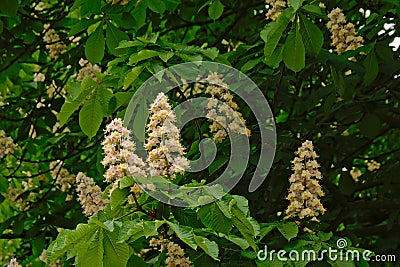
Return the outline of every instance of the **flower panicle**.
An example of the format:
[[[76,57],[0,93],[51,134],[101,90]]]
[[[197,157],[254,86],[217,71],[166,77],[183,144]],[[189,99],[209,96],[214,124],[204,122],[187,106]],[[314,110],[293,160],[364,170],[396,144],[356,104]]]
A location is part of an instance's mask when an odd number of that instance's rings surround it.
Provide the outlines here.
[[[291,163],[293,172],[289,179],[290,184],[289,193],[286,199],[291,202],[285,212],[288,217],[298,217],[302,219],[309,217],[313,220],[318,221],[316,217],[320,214],[324,214],[325,210],[320,201],[320,197],[324,196],[324,193],[318,181],[322,179],[322,175],[318,168],[320,166],[317,161],[318,156],[314,150],[313,142],[307,140],[298,149],[295,153],[295,157]]]
[[[83,172],[79,172],[76,177],[77,186],[76,190],[78,194],[78,200],[82,206],[84,215],[90,218],[96,215],[99,211],[104,209],[109,202],[109,200],[103,198],[103,192],[99,186],[94,182],[93,178],[87,177]]]
[[[335,51],[340,55],[347,51],[354,50],[358,49],[359,47],[363,46],[364,40],[362,36],[357,36],[354,24],[352,23],[347,23],[345,16],[340,8],[336,8],[331,11],[328,15],[329,20],[326,25],[331,33],[332,46],[335,47]]]
[[[175,125],[176,117],[169,102],[169,98],[163,93],[159,93],[155,100],[151,105],[149,110],[150,114],[150,120],[148,124],[146,130],[148,137],[145,144],[145,148],[148,152],[147,162],[149,165],[151,175],[156,175],[167,176],[171,179],[175,178],[177,173],[184,174],[189,167],[190,163],[188,159],[184,157],[185,150],[180,141],[180,134],[179,130]]]

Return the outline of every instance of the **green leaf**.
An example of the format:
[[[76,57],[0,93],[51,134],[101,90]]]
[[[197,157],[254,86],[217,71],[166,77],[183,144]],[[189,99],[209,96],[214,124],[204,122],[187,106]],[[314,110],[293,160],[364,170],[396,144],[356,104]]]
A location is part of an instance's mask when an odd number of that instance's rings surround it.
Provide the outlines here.
[[[178,238],[191,247],[191,248],[196,249],[197,247],[197,243],[195,242],[193,230],[192,228],[186,226],[180,225],[175,224],[171,222],[168,222],[168,224],[175,233],[177,234]]]
[[[249,243],[244,239],[232,234],[228,235],[226,235],[222,233],[220,233],[219,236],[223,237],[235,244],[239,246],[242,250],[246,250],[249,246]]]
[[[104,252],[103,241],[103,229],[99,228],[92,237],[88,243],[85,243],[85,247],[82,248],[77,250],[77,255],[76,260],[75,262],[77,266],[85,267],[96,266],[102,266],[103,264],[103,256]],[[81,244],[77,244],[78,246],[83,245],[82,242]]]
[[[141,50],[136,54],[132,54],[129,59],[129,63],[127,64],[132,65],[137,63],[140,61],[145,60],[150,58],[155,57],[159,55],[159,53],[158,51],[150,50]]]
[[[103,26],[101,23],[96,29],[89,37],[86,43],[85,48],[85,55],[86,57],[92,64],[100,62],[104,56],[105,46],[105,42],[103,30]]]
[[[116,209],[117,208],[125,202],[129,194],[129,190],[125,188],[126,189],[118,189],[118,188],[113,190],[110,199],[110,204],[112,209]]]
[[[91,19],[81,19],[83,20],[79,20],[79,22],[71,26],[69,33],[68,31],[68,36],[72,36],[82,32],[83,31],[87,30],[87,28],[97,22],[99,20]]]
[[[181,224],[184,225],[199,228],[203,228],[204,226],[202,222],[197,217],[197,213],[193,209],[187,208],[176,207],[172,206],[171,209],[175,219]]]
[[[17,14],[18,6],[18,1],[16,0],[2,0],[2,2],[0,6],[0,13],[6,14],[11,16],[15,16]]]
[[[76,244],[87,243],[90,239],[90,238],[99,228],[99,226],[92,224],[78,224],[75,230],[70,230],[66,229],[59,233],[56,240],[50,245],[47,251],[47,256],[49,263],[53,263],[56,259],[68,252],[72,253],[72,255],[76,255],[76,252],[74,248]]]
[[[87,101],[83,106],[79,114],[79,124],[83,132],[90,138],[95,136],[100,127],[103,117],[103,116],[107,115],[109,102],[113,94],[107,89],[101,86],[96,88],[93,94]]]
[[[290,6],[292,7],[297,11],[304,1],[305,0],[289,0]]]
[[[300,14],[300,32],[302,36],[304,44],[306,48],[307,53],[312,56],[316,57],[319,53],[322,47],[324,40],[323,34],[322,32],[317,25],[313,23],[303,15]]]
[[[289,241],[293,238],[297,236],[298,232],[298,227],[296,223],[292,222],[284,222],[279,224],[278,224],[277,228],[285,238]]]
[[[211,175],[215,172],[221,168],[228,162],[229,158],[227,157],[223,157],[218,159],[217,159],[213,161],[210,165],[208,169],[209,171],[209,175]]]
[[[128,221],[124,223],[123,224],[119,232],[118,238],[118,242],[123,242],[129,239],[131,243],[132,242],[144,236],[144,229],[143,224],[142,222],[134,221]]]
[[[302,37],[299,31],[299,27],[293,26],[285,42],[284,51],[284,55],[283,59],[286,66],[295,72],[299,71],[305,67],[305,48],[303,42]]]
[[[255,240],[255,232],[252,224],[246,216],[239,208],[236,204],[232,206],[231,205],[232,221],[235,226],[236,226],[239,231],[249,244],[254,250],[257,250],[257,247],[254,240]]]
[[[194,235],[195,242],[197,243],[200,248],[204,250],[205,253],[214,259],[214,260],[219,261],[218,255],[219,251],[219,249],[217,243],[206,238],[202,236],[198,236]]]
[[[200,219],[204,225],[212,229],[217,232],[220,232],[228,235],[232,227],[232,223],[231,220],[224,215],[217,203],[213,203],[209,204],[201,207],[197,213],[198,218],[200,218]]]
[[[127,34],[123,31],[119,29],[111,23],[107,21],[106,32],[106,42],[107,46],[110,50],[111,53],[115,55],[121,54],[124,51],[121,49],[116,49],[121,41],[125,40],[129,40],[129,38]]]
[[[151,236],[155,236],[159,234],[158,232],[158,228],[165,222],[161,221],[157,220],[158,221],[143,221],[143,232],[145,237],[147,238]]]
[[[332,76],[336,90],[342,98],[345,94],[345,83],[344,78],[341,72],[335,68],[336,67],[331,66],[331,70]]]
[[[327,17],[325,13],[321,9],[319,6],[310,4],[306,4],[300,9],[303,11],[312,15],[318,16],[318,17],[322,18],[327,19]]]
[[[131,176],[126,176],[122,178],[119,182],[119,188],[122,189],[127,187],[131,187],[135,182],[134,178]]]
[[[264,237],[274,229],[278,226],[274,223],[269,223],[267,224],[261,224],[260,236],[259,240],[261,241]]]
[[[89,77],[85,77],[79,89],[79,93],[77,97],[73,100],[67,98],[60,111],[60,115],[59,116],[60,120],[60,124],[61,126],[65,124],[70,116],[83,104],[87,97],[98,85],[93,79]]]
[[[363,62],[363,64],[365,68],[365,73],[364,80],[366,84],[369,84],[373,82],[376,78],[378,74],[379,69],[378,68],[378,63],[376,55],[374,51],[375,50],[371,50]]]
[[[211,19],[215,20],[219,18],[222,14],[224,9],[224,5],[218,0],[214,0],[216,1],[213,1],[211,5],[210,5],[208,9],[208,13]]]
[[[272,55],[278,44],[281,37],[285,30],[286,30],[287,26],[293,17],[296,11],[292,8],[286,8],[281,14],[275,22],[267,24],[266,28],[260,33],[262,39],[265,41],[266,45],[264,51],[264,53],[267,60],[271,55]]]
[[[168,60],[174,56],[174,52],[170,51],[166,51],[168,52],[163,52],[159,54],[159,58],[164,62],[166,63]]]
[[[100,266],[126,267],[130,256],[130,250],[129,246],[125,242],[121,243],[117,243],[117,237],[118,233],[116,231],[112,232],[105,231],[104,236],[104,254],[103,265],[97,265]]]
[[[124,82],[124,87],[122,88],[126,89],[136,80],[143,70],[144,68],[141,64],[141,66],[134,67],[128,74],[126,74]]]
[[[166,6],[163,0],[147,0],[147,5],[151,11],[161,14],[163,14],[165,12]]]

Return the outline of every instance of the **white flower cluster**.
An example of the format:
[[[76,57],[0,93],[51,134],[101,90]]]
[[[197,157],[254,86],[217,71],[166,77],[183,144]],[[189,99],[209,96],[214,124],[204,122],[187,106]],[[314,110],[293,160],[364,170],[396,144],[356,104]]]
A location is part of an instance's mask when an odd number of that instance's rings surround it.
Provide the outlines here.
[[[365,160],[365,163],[367,163],[367,168],[369,171],[373,171],[379,169],[380,169],[381,165],[380,163],[379,163],[374,160],[369,160],[371,161]]]
[[[280,15],[285,7],[290,5],[286,1],[280,0],[268,0],[264,1],[270,6],[267,13],[266,14],[266,19],[269,19],[275,21]]]
[[[46,249],[44,249],[39,257],[39,260],[47,264],[47,257],[46,253],[47,253]],[[59,260],[58,258],[54,263],[46,265],[48,267],[60,267],[64,266],[61,262],[60,258]]]
[[[347,51],[351,50],[355,50],[360,47],[363,46],[364,40],[362,36],[357,36],[355,29],[354,24],[350,23],[346,23],[346,19],[340,8],[333,9],[328,15],[329,20],[326,26],[330,30],[331,34],[331,38],[332,42],[331,45],[335,47],[335,49],[339,55]]]
[[[105,139],[102,143],[103,151],[105,156],[101,162],[107,169],[104,175],[106,183],[113,183],[113,189],[111,190],[118,188],[118,183],[123,177],[128,175],[137,176],[146,176],[146,166],[142,159],[135,154],[135,144],[132,139],[130,130],[123,126],[123,121],[119,118],[112,120],[107,126],[104,131],[105,135]]]
[[[45,25],[45,28],[44,26],[46,32],[43,38],[44,42],[48,43],[47,44],[45,48],[49,50],[49,55],[51,59],[56,59],[62,54],[66,52],[67,48],[67,47],[63,41],[61,41],[59,36],[54,29],[48,29],[50,25]]]
[[[161,240],[156,238],[152,238],[150,241],[150,246],[155,247],[160,247],[159,251],[164,251],[166,248],[166,253],[167,257],[165,263],[167,267],[188,267],[192,266],[189,258],[185,257],[185,253],[183,249],[177,244],[168,240]]]
[[[45,80],[45,75],[42,73],[34,73],[34,82],[44,82]]]
[[[48,98],[53,98],[57,96],[57,94],[58,94],[63,97],[67,96],[66,95],[66,92],[64,88],[57,88],[57,86],[54,80],[51,81],[53,82],[49,85],[46,85],[47,95],[50,97]]]
[[[2,158],[9,154],[13,153],[17,146],[14,142],[12,138],[8,136],[6,136],[6,134],[4,130],[0,130],[0,158]]]
[[[32,202],[36,201],[37,196],[35,192],[30,189],[36,188],[38,187],[34,183],[32,178],[28,178],[27,182],[26,180],[21,182],[22,188],[16,187],[11,184],[9,186],[7,189],[6,196],[9,202],[11,203],[15,203],[19,210],[23,211],[26,207],[28,202]],[[21,171],[27,176],[31,176],[31,173],[28,171]],[[23,193],[29,191],[31,191],[26,195],[27,194],[22,195]]]
[[[9,267],[22,267],[22,265],[21,265],[17,262],[16,258],[12,258],[8,265],[6,266]]]
[[[148,152],[148,156],[147,161],[150,167],[150,171],[151,175],[169,176],[170,179],[174,179],[177,172],[178,173],[183,174],[189,167],[189,161],[184,156],[184,148],[180,142],[180,133],[178,128],[174,124],[176,118],[170,104],[168,103],[169,99],[164,93],[159,93],[149,110],[150,112],[150,121],[147,125],[146,133],[148,133],[148,137],[146,141],[145,147]]]
[[[103,210],[108,203],[109,203],[109,199],[102,199],[103,192],[99,186],[95,184],[93,178],[88,177],[80,171],[76,177],[77,186],[76,190],[78,194],[78,200],[82,206],[84,215],[90,218],[93,216],[97,215],[99,210]]]
[[[6,104],[2,101],[3,97],[2,94],[0,92],[0,107],[4,106]]]
[[[92,64],[86,60],[81,58],[79,61],[79,66],[80,64],[81,68],[78,73],[77,78],[78,81],[83,81],[84,78],[88,76],[95,80],[96,81],[98,81],[98,79],[96,75],[95,76],[95,72],[100,73],[101,71],[100,67],[96,64]]]
[[[227,134],[225,128],[233,132],[250,136],[251,132],[248,128],[245,127],[245,121],[241,113],[237,111],[238,107],[237,103],[233,99],[233,95],[229,92],[229,87],[223,80],[220,75],[214,72],[210,72],[208,76],[202,82],[208,83],[205,93],[211,95],[211,99],[209,100],[207,109],[209,110],[207,116],[211,122],[210,131],[214,134],[213,139],[217,142],[222,142],[226,138]]]
[[[52,178],[56,180],[56,184],[62,192],[68,192],[71,188],[72,186],[75,182],[75,177],[72,173],[71,175],[68,170],[64,168],[62,168],[62,162],[59,160],[50,163],[51,174]],[[68,195],[67,196],[66,201],[71,200],[72,196]]]
[[[382,165],[378,162],[374,160],[366,160],[364,161],[367,165],[367,170],[372,172],[380,168],[381,166]],[[358,182],[359,180],[358,178],[363,174],[360,169],[353,167],[352,168],[350,171],[350,174],[352,178],[355,182]]]
[[[318,156],[314,150],[312,142],[307,140],[302,145],[295,153],[296,156],[292,162],[294,172],[289,179],[290,184],[289,194],[286,199],[290,200],[290,204],[285,212],[289,217],[295,217],[297,216],[301,219],[308,217],[312,217],[312,220],[318,221],[316,217],[320,214],[324,214],[325,210],[320,201],[319,197],[324,196],[324,192],[322,190],[318,180],[322,179],[322,173],[318,170],[319,166],[316,160]]]
[[[352,168],[350,171],[350,175],[355,182],[357,182],[360,180],[358,179],[362,174],[362,173],[360,169],[353,167]]]
[[[23,189],[15,187],[11,185],[7,188],[7,198],[10,203],[15,203],[18,208],[22,211],[25,207],[25,203],[24,199],[20,198],[20,196],[24,191]]]

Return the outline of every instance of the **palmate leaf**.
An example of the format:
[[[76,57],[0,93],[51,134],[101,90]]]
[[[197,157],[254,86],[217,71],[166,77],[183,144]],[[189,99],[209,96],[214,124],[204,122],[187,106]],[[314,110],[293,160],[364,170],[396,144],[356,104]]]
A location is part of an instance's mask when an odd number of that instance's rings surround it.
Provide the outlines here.
[[[53,262],[58,258],[68,252],[74,256],[76,253],[76,246],[79,244],[87,243],[93,235],[100,227],[94,224],[78,224],[75,230],[69,230],[67,229],[60,232],[57,238],[49,247],[47,251],[47,256],[49,263]]]
[[[91,224],[79,224],[75,230],[63,230],[59,235],[56,240],[52,243],[47,251],[47,257],[50,264],[67,252],[68,258],[75,257],[75,265],[84,267],[113,266],[125,266],[130,256],[129,246],[124,242],[117,242],[117,238],[119,229],[115,227],[113,233],[96,223]]]

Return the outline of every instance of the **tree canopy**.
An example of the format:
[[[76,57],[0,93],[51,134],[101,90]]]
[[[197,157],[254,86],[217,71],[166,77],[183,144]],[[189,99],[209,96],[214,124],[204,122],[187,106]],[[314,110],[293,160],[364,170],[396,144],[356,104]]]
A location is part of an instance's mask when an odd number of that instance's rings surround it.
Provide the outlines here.
[[[0,10],[0,264],[7,266],[166,266],[322,266],[375,266],[380,256],[382,266],[394,266],[400,257],[400,183],[397,175],[400,171],[400,97],[399,27],[400,3],[396,0],[341,1],[337,0],[257,0],[239,1],[217,0],[41,0],[3,0]],[[267,119],[277,140],[273,161],[258,162],[264,149],[263,130],[254,111],[239,95],[252,91],[231,84],[239,76],[225,74],[211,68],[193,79],[202,68],[201,62],[212,62],[238,70],[251,79],[269,103],[259,110],[271,110],[273,118]],[[189,197],[185,190],[213,182],[226,171],[234,173],[242,158],[231,157],[231,149],[236,143],[231,132],[248,139],[250,149],[241,180],[227,195],[220,187],[210,187],[213,201],[200,197]],[[174,123],[182,120],[183,114],[170,112],[181,103],[200,97],[210,99],[206,111],[224,117],[217,122],[203,118],[191,120],[181,129]],[[321,259],[285,260],[271,251],[313,251],[318,254],[328,249],[368,253],[370,261],[360,256],[359,260],[332,259],[326,256]],[[155,188],[145,177],[150,173],[159,181],[167,180],[180,189],[177,196],[167,190],[163,196],[172,199],[181,198],[196,205],[185,207],[174,206],[151,195]],[[215,157],[204,170],[190,171],[189,162],[205,160],[214,152],[204,149],[203,137],[215,142]],[[162,94],[149,85],[145,91],[138,89],[150,79],[175,85],[193,81]],[[261,167],[270,172],[256,192],[248,192],[252,177]],[[130,102],[136,92],[142,92],[150,102],[142,101],[132,108]],[[169,68],[190,62],[170,76]],[[270,253],[263,259],[260,252],[267,247]]]

